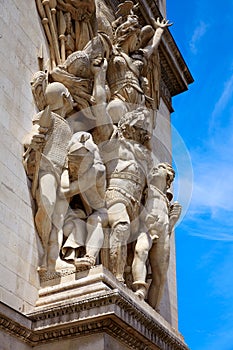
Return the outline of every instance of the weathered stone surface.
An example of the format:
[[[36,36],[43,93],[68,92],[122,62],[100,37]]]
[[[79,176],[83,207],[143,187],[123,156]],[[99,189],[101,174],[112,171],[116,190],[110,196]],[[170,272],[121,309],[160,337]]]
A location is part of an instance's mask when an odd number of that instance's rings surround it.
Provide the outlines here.
[[[2,244],[0,272],[1,276],[1,300],[16,309],[24,312],[33,308],[38,296],[39,280],[36,268],[38,264],[38,245],[34,227],[32,207],[25,174],[22,168],[21,158],[22,154],[22,138],[31,128],[31,117],[35,111],[30,89],[30,82],[33,72],[37,70],[37,51],[44,39],[37,13],[35,3],[31,0],[26,3],[18,1],[1,1],[0,23],[1,45],[0,55],[1,63],[0,72],[1,90],[0,99],[1,109],[0,132],[1,147],[0,158],[0,183],[1,240]]]
[[[62,284],[67,296],[72,295],[71,291],[76,291],[77,295],[67,299],[61,298],[62,286],[42,288],[39,300],[39,304],[32,313],[22,316],[2,305],[1,310],[1,326],[7,332],[22,339],[27,344],[39,349],[49,349],[56,344],[58,348],[62,345],[68,349],[72,345],[79,344],[80,349],[87,349],[94,344],[98,345],[103,349],[107,349],[110,344],[120,349],[179,349],[184,350],[188,349],[178,331],[176,330],[145,302],[140,300],[133,292],[119,282],[101,265],[90,270],[88,276],[81,277],[82,273],[69,277],[74,280]],[[82,284],[90,286],[90,294],[78,295],[78,285]],[[91,287],[96,285],[96,279],[102,286],[102,290],[93,292]],[[84,335],[89,337],[83,339]]]
[[[118,1],[101,1],[79,2],[30,0],[26,3],[16,0],[9,2],[3,0],[1,4],[0,23],[1,58],[0,77],[2,92],[0,99],[2,114],[0,125],[1,152],[0,157],[0,172],[1,188],[0,195],[1,265],[1,300],[12,308],[1,306],[2,345],[4,349],[24,350],[34,347],[39,349],[68,348],[81,344],[84,350],[93,347],[123,349],[186,349],[181,336],[171,326],[177,329],[177,312],[174,237],[171,237],[171,256],[169,269],[162,274],[168,276],[159,310],[169,324],[131,291],[133,280],[131,269],[134,250],[131,243],[138,237],[130,238],[127,253],[126,244],[134,229],[129,228],[139,217],[134,204],[135,198],[138,206],[144,204],[146,199],[145,192],[149,186],[148,174],[153,165],[163,161],[171,163],[170,113],[172,96],[186,89],[192,78],[167,28],[169,22],[150,19],[148,7],[156,19],[159,13],[154,1],[139,1],[140,5],[135,17],[132,2],[121,6],[122,18],[114,23]],[[151,24],[144,32],[144,43],[141,47],[147,56],[147,61],[144,65],[141,52],[135,52],[136,37],[129,39],[127,45],[122,44],[120,32],[124,28],[140,30],[137,15],[142,25]],[[102,143],[105,143],[105,155],[109,150],[113,139],[118,141],[114,145],[114,155],[108,159],[104,158]],[[127,288],[100,266],[92,268],[102,262],[122,283],[126,277]],[[26,153],[24,163],[28,177],[24,173],[21,158],[23,152],[22,141],[25,135],[24,144]],[[159,10],[165,15],[165,1],[158,1]],[[158,49],[152,61],[148,60],[151,48]],[[103,201],[106,187],[109,196],[107,207]],[[123,63],[124,68],[116,69],[115,61]],[[63,84],[60,93],[53,87],[57,84]],[[135,97],[140,106],[129,106]],[[155,68],[151,76],[145,68]],[[106,210],[111,214],[111,220],[106,219]],[[75,102],[71,107],[70,92]],[[33,75],[32,93],[30,89],[30,82]],[[152,141],[147,143],[147,136],[152,136]],[[77,167],[81,157],[85,162]],[[123,96],[127,103],[120,103]],[[148,107],[153,109],[149,117]],[[120,217],[115,211],[122,210]],[[116,94],[115,88],[123,90]],[[75,201],[77,194],[82,199]],[[97,28],[103,33],[97,35]],[[154,42],[150,40],[155,33]],[[30,134],[32,120],[34,125]],[[40,72],[34,76],[39,67]]]
[[[63,269],[72,270],[72,264],[78,269],[88,269],[95,265],[101,248],[105,248],[102,255],[103,264],[122,282],[126,280],[127,286],[134,289],[136,294],[143,299],[147,298],[150,305],[158,311],[166,280],[170,253],[170,239],[175,221],[179,218],[181,207],[177,204],[171,204],[168,192],[174,177],[174,170],[167,164],[156,167],[154,160],[158,152],[155,146],[152,153],[154,130],[156,126],[155,115],[160,103],[160,65],[158,49],[163,33],[170,25],[168,20],[150,17],[150,25],[141,27],[134,3],[130,1],[119,4],[114,22],[108,24],[111,32],[98,33],[99,15],[94,1],[85,4],[60,2],[54,4],[38,0],[37,6],[48,41],[50,56],[49,77],[43,68],[33,76],[32,90],[36,105],[40,111],[33,119],[32,131],[24,139],[24,166],[31,183],[31,193],[36,206],[35,223],[43,248],[43,254],[38,268],[42,282],[44,275],[59,275]],[[69,116],[76,118],[76,109],[84,115],[83,119],[88,126],[89,118],[94,122],[87,132],[79,128],[75,134],[69,123]],[[72,50],[65,45],[72,33],[76,40]],[[152,185],[150,175],[153,169],[158,169],[158,175]],[[147,261],[149,262],[152,277],[151,282],[147,276],[149,272]],[[168,141],[159,134],[162,143]],[[172,179],[167,180],[171,171],[173,175]],[[71,17],[75,24],[75,30],[71,28],[73,24]],[[163,202],[160,198],[165,198],[165,208]]]

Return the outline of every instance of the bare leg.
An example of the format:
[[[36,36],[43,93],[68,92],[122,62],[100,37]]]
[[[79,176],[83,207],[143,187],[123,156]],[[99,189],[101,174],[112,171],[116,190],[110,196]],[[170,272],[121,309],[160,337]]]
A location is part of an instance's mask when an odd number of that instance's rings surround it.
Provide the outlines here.
[[[135,294],[137,294],[141,299],[145,299],[147,290],[146,276],[147,272],[146,263],[148,256],[150,248],[151,250],[152,242],[149,237],[144,231],[143,233],[141,233],[137,240],[135,248],[133,264],[132,263],[133,285],[135,290],[136,290]]]
[[[66,199],[63,199],[57,198],[57,200],[52,218],[53,223],[53,227],[51,233],[48,246],[48,269],[52,271],[61,269],[68,268],[70,265],[60,259],[60,250],[62,245],[63,239],[63,228],[64,220],[69,204]]]
[[[41,269],[47,269],[47,262],[48,244],[50,235],[52,228],[52,216],[54,209],[56,200],[56,196],[57,184],[55,177],[51,174],[44,174],[39,178],[38,209],[35,218],[35,222],[37,230],[43,245],[44,251],[44,255],[42,261]]]
[[[86,249],[86,255],[94,257],[96,259],[97,256],[103,244],[104,237],[102,225],[102,219],[99,213],[95,212],[97,213],[94,213],[90,216],[89,217],[87,221],[87,228]]]
[[[119,281],[124,282],[124,270],[126,262],[127,256],[127,242],[130,235],[130,221],[125,205],[122,203],[118,203],[109,208],[108,213],[109,217],[109,221],[112,231],[110,237],[110,247],[109,266],[110,270],[116,277]]]
[[[85,228],[87,232],[84,239],[86,253],[84,257],[78,258],[75,259],[75,266],[78,268],[90,268],[95,265],[96,259],[101,248],[103,246],[104,236],[102,225],[104,220],[103,219],[101,214],[97,211],[96,211],[88,217]]]
[[[167,272],[169,264],[170,250],[170,238],[168,234],[164,237],[162,236],[152,247],[150,251],[149,256],[152,272],[152,281],[148,293],[148,302],[154,309],[158,309],[161,300],[163,295],[164,286],[166,281],[167,276]]]

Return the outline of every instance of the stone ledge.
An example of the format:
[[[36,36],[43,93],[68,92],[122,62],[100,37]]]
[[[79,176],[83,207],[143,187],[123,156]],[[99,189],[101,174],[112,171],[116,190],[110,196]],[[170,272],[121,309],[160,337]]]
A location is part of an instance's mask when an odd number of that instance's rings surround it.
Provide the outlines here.
[[[40,290],[40,297],[42,300],[32,313],[26,315],[22,315],[11,309],[11,312],[7,312],[7,307],[1,308],[0,326],[8,332],[21,339],[32,347],[43,343],[49,343],[54,341],[80,337],[84,335],[99,334],[106,334],[110,335],[120,342],[132,349],[149,350],[149,349],[174,350],[188,350],[181,334],[168,323],[154,310],[147,304],[139,299],[132,291],[117,281],[113,275],[101,266],[98,266],[90,271],[90,277],[83,274],[81,278],[76,280],[77,275],[72,276],[72,280],[63,285],[47,287]],[[74,293],[84,282],[88,282],[88,287],[91,291],[89,295],[85,289],[84,295],[78,294],[70,299],[60,298],[63,286],[68,294],[72,289]],[[100,288],[94,293],[91,284],[95,285],[97,281]],[[43,305],[43,298],[47,298],[46,303]]]
[[[33,331],[32,330],[32,322],[28,317],[13,309],[1,302],[0,305],[0,328],[10,334],[22,340],[27,343],[31,343],[31,339]]]

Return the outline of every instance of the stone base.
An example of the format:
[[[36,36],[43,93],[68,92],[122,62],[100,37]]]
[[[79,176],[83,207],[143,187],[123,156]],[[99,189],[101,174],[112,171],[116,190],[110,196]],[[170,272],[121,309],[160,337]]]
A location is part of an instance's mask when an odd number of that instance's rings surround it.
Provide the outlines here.
[[[138,349],[189,350],[180,333],[176,330],[145,302],[140,300],[134,293],[116,279],[110,272],[100,265],[87,271],[60,276],[59,281],[51,280],[45,281],[39,293],[39,298],[34,312],[26,315],[19,314],[12,310],[10,313],[4,305],[1,313],[2,319],[1,323],[3,328],[24,343],[25,347],[20,346],[20,349],[28,349],[32,347],[39,350],[61,350],[76,349],[83,350],[96,349],[100,350],[105,349],[123,350],[128,349]]]

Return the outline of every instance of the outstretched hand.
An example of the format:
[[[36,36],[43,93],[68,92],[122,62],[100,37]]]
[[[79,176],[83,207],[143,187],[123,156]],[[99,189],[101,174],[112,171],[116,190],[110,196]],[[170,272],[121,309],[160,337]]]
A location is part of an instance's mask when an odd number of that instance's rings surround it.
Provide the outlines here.
[[[151,18],[153,25],[154,29],[157,30],[155,29],[160,28],[164,29],[165,28],[173,25],[173,23],[169,23],[169,20],[166,20],[164,17],[161,21],[159,17],[158,17],[156,21],[155,19],[151,17]]]

